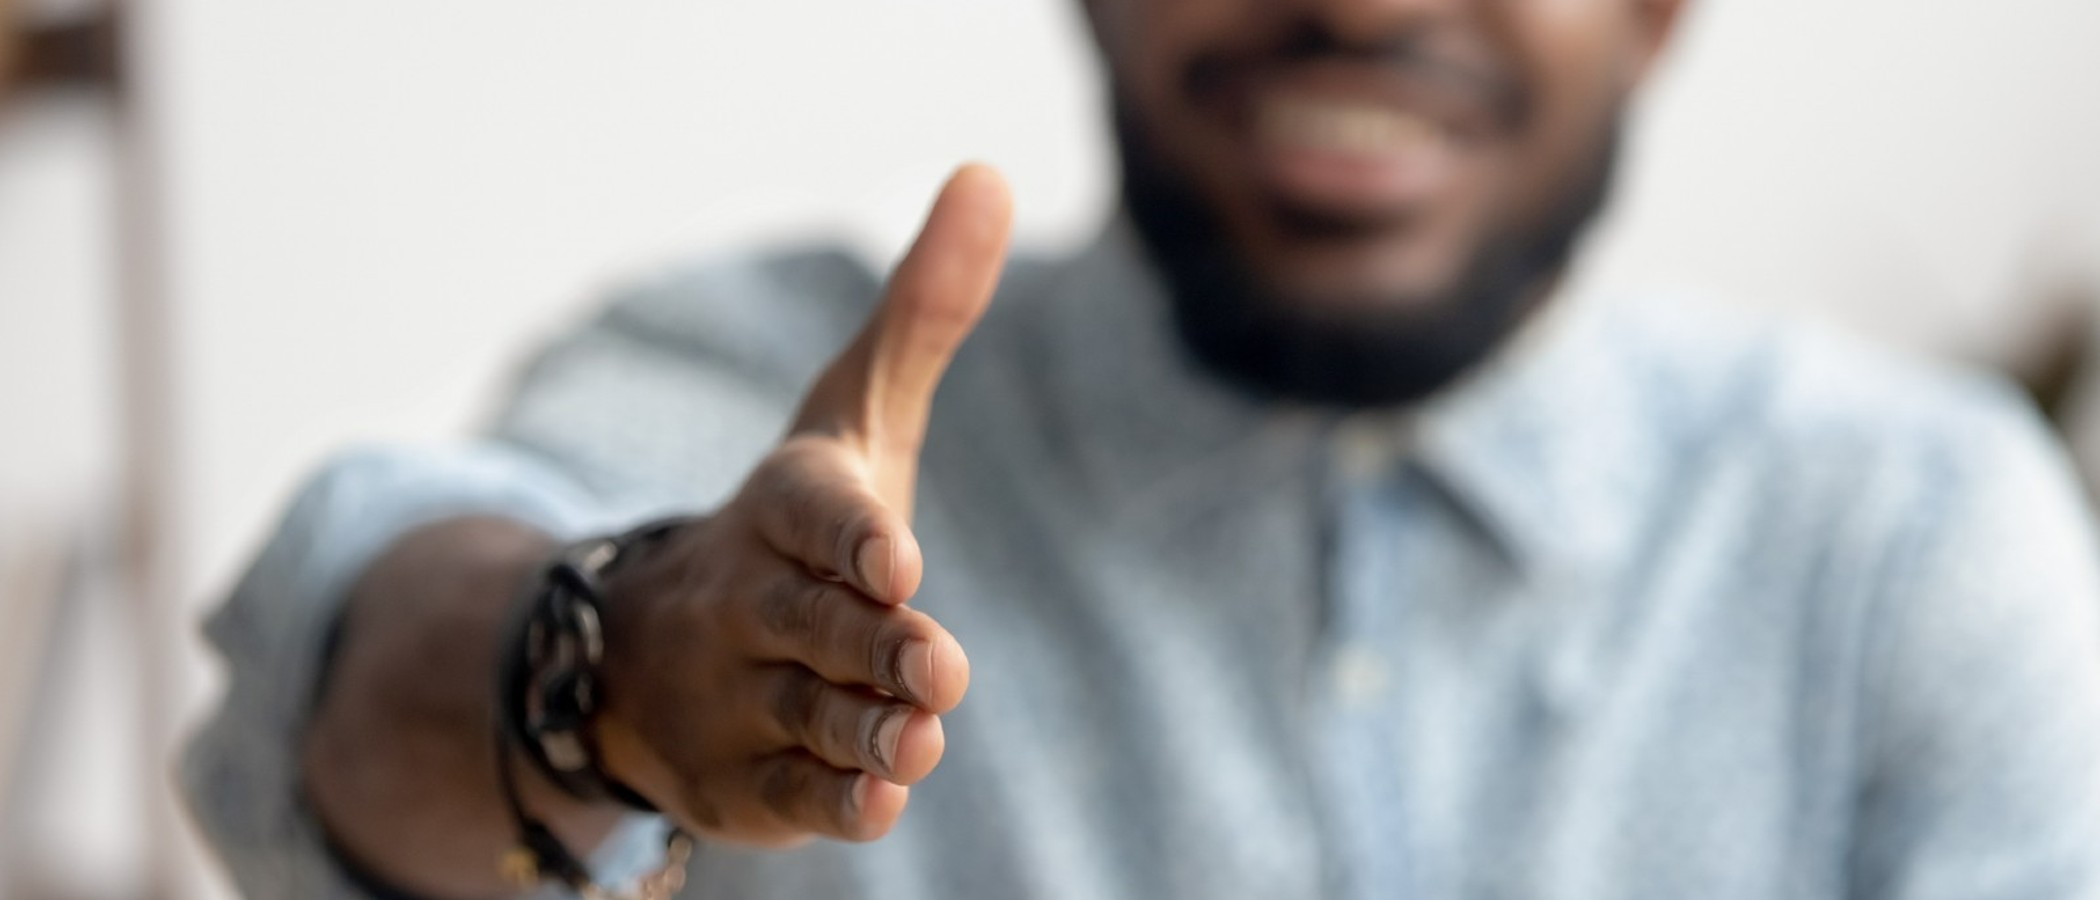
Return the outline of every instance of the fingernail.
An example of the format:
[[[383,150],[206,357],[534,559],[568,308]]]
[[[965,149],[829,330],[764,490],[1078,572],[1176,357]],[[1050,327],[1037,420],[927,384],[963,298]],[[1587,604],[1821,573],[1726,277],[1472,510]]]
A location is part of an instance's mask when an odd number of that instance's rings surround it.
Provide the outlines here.
[[[865,805],[865,800],[872,783],[872,776],[863,773],[855,776],[844,799],[844,812],[845,822],[858,825]]]
[[[878,536],[863,541],[856,554],[856,567],[863,585],[878,599],[885,599],[890,590],[894,567],[894,542],[886,536]]]
[[[926,641],[913,640],[906,643],[898,655],[896,677],[908,696],[904,699],[923,706],[931,701],[933,677],[931,647]]]
[[[903,708],[891,706],[876,711],[878,718],[871,732],[869,752],[885,776],[893,775],[895,771],[895,762],[902,731],[909,717],[909,711]]]

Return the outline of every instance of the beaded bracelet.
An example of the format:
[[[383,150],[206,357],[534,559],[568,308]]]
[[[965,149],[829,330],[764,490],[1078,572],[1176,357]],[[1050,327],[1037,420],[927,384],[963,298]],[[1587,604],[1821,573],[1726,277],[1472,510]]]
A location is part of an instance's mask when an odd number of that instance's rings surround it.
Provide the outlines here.
[[[504,878],[521,890],[532,890],[551,878],[561,882],[585,900],[670,900],[685,884],[686,866],[695,848],[693,837],[675,826],[667,831],[663,865],[637,881],[632,892],[620,893],[599,884],[579,858],[565,847],[544,823],[524,809],[516,789],[507,747],[498,753],[498,768],[506,804],[518,833],[518,844],[505,851],[497,865]]]
[[[512,753],[519,752],[564,793],[586,801],[612,800],[639,811],[658,812],[650,802],[602,769],[588,726],[598,707],[597,671],[605,653],[600,613],[603,603],[602,580],[616,565],[695,519],[684,517],[655,521],[617,537],[588,539],[561,550],[534,581],[515,609],[498,666],[495,741],[497,769],[506,807],[517,831],[518,844],[506,852],[498,865],[506,878],[525,890],[551,879],[559,881],[589,900],[620,897],[597,884],[584,864],[521,802],[513,768]],[[683,885],[685,864],[695,848],[691,836],[674,826],[667,835],[666,865],[637,884],[637,900],[665,900]]]

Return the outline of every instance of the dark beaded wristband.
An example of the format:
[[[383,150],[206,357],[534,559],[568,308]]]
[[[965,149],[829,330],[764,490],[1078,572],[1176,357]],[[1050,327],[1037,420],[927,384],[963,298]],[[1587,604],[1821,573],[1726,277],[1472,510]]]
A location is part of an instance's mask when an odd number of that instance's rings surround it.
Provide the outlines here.
[[[586,801],[613,800],[638,811],[657,812],[650,802],[603,770],[588,727],[598,708],[597,671],[605,653],[601,620],[603,578],[622,563],[695,519],[682,517],[652,522],[617,537],[586,540],[563,549],[542,569],[517,604],[500,653],[496,682],[496,762],[502,791],[520,843],[501,862],[506,877],[526,888],[548,878],[558,879],[585,897],[610,897],[593,881],[586,866],[521,804],[511,757],[517,752],[561,791]],[[669,836],[666,868],[643,882],[644,896],[667,896],[682,881],[684,859],[693,850],[690,837],[674,827]]]

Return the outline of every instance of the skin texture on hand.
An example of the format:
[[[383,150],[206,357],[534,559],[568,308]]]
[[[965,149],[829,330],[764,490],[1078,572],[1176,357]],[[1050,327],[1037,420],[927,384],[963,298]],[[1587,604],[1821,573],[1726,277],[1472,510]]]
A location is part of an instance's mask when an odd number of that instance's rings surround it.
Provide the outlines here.
[[[918,587],[923,563],[909,524],[918,453],[935,388],[951,356],[982,315],[1004,262],[1012,210],[1007,188],[995,172],[971,165],[950,178],[864,329],[815,382],[782,443],[757,466],[732,501],[609,575],[603,611],[608,651],[599,672],[603,704],[592,724],[603,767],[702,838],[760,846],[789,846],[818,836],[867,841],[888,832],[904,809],[909,786],[933,770],[945,745],[938,716],[959,704],[970,680],[968,663],[957,641],[928,616],[906,605]],[[493,675],[503,621],[524,583],[555,549],[552,539],[514,522],[459,518],[407,534],[366,570],[349,597],[335,659],[301,749],[305,790],[333,840],[359,866],[396,886],[442,898],[505,894],[493,862],[514,838],[496,784],[491,720]],[[602,841],[621,811],[568,799],[526,766],[516,766],[527,805],[578,851]]]

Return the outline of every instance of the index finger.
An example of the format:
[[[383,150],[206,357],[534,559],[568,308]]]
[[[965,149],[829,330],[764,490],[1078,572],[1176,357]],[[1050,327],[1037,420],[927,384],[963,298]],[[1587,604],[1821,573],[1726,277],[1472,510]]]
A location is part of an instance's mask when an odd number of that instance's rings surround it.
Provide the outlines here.
[[[801,664],[831,683],[863,685],[880,689],[937,715],[955,708],[967,690],[970,674],[968,658],[958,641],[927,614],[907,607],[883,607],[857,595],[848,588],[797,574],[781,578],[748,600],[741,622],[757,659]]]

